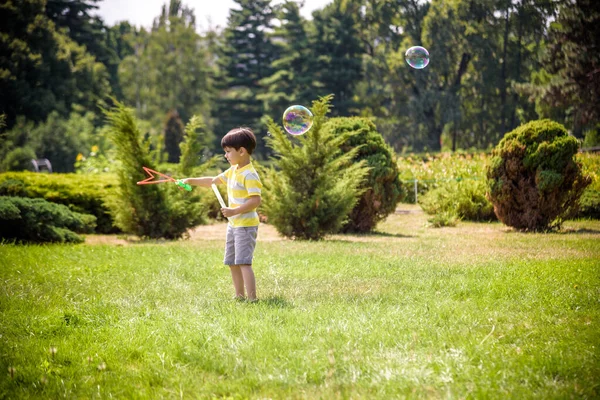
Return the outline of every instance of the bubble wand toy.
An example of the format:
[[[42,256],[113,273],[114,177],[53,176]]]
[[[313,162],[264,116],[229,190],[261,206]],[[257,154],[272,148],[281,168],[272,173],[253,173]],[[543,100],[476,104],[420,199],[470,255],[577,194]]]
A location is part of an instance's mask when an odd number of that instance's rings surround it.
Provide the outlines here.
[[[149,177],[141,181],[137,182],[138,185],[155,184],[166,182],[174,182],[180,189],[188,191],[192,190],[191,184],[185,183],[181,180],[177,180],[167,175],[163,174],[159,172],[146,167],[142,167],[148,176]],[[156,178],[156,174],[164,179],[159,179],[153,180]]]

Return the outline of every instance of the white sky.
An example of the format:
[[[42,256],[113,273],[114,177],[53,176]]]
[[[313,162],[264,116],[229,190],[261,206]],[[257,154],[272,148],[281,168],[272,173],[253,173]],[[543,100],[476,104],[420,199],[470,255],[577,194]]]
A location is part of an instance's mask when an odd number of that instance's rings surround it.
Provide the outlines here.
[[[104,21],[106,25],[111,26],[120,21],[128,21],[134,25],[138,26],[151,27],[153,20],[159,16],[163,4],[169,3],[169,0],[104,0],[96,4],[100,7],[95,11]],[[195,10],[197,30],[200,31],[206,30],[211,24],[214,27],[219,26],[222,28],[226,26],[229,13],[229,9],[238,5],[232,0],[183,0],[183,4]],[[304,0],[304,6],[301,10],[301,14],[308,19],[312,19],[312,11],[323,8],[333,0]],[[274,3],[279,3],[279,1],[274,1]]]

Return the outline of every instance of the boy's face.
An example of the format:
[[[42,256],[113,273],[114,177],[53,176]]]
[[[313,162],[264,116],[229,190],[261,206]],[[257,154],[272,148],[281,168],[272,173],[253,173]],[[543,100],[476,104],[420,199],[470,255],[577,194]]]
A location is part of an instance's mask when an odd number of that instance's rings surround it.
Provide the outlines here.
[[[240,146],[240,150],[236,150],[235,148],[229,147],[224,147],[225,153],[225,157],[231,165],[235,165],[239,164],[242,159],[243,155],[246,154],[245,148]]]

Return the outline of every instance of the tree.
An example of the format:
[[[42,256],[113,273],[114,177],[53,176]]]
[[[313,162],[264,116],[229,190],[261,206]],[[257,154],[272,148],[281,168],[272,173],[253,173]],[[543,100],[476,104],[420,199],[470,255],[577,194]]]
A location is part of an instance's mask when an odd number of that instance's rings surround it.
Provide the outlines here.
[[[172,110],[167,114],[164,132],[165,150],[167,153],[167,162],[172,163],[178,162],[181,154],[180,147],[179,147],[184,137],[184,125],[179,115],[176,110]]]
[[[228,21],[228,25],[224,32],[223,43],[219,57],[219,85],[220,93],[215,116],[225,131],[238,126],[248,126],[258,131],[261,118],[264,114],[264,104],[256,99],[265,91],[260,82],[273,74],[272,63],[277,58],[276,49],[270,38],[270,34],[273,30],[274,11],[271,5],[271,0],[235,0],[241,9],[231,9]],[[255,151],[256,155],[264,155],[265,149],[259,141]]]
[[[164,6],[161,14],[156,20],[150,33],[142,30],[136,34],[133,40],[133,54],[125,58],[119,67],[119,76],[125,101],[135,107],[137,116],[157,124],[163,124],[160,116],[169,110],[176,109],[185,123],[193,114],[201,114],[207,118],[210,114],[210,105],[213,91],[208,56],[203,44],[203,38],[196,33],[193,11],[173,0],[168,7]]]
[[[275,169],[263,169],[267,176],[263,180],[265,187],[263,209],[268,218],[269,223],[273,224],[280,233],[288,237],[309,240],[318,240],[329,234],[338,232],[348,217],[362,192],[359,188],[368,171],[364,161],[352,162],[358,151],[357,147],[345,153],[340,151],[340,146],[358,132],[346,131],[336,136],[332,131],[323,128],[330,107],[331,95],[314,102],[311,110],[314,115],[313,126],[308,132],[294,140],[290,140],[280,127],[269,117],[267,125],[273,136],[267,138],[268,146],[273,149],[277,157],[274,163]]]
[[[300,8],[296,2],[286,1],[276,13],[281,24],[274,31],[272,35],[274,44],[278,49],[279,58],[274,61],[271,66],[273,71],[272,75],[262,79],[259,83],[266,88],[266,92],[257,96],[264,104],[265,113],[274,118],[280,117],[286,108],[293,104],[308,104],[315,94],[315,88],[320,86],[316,79],[313,69],[312,48],[306,27],[308,23],[300,14]]]
[[[3,22],[0,26],[0,73],[0,112],[6,113],[8,128],[12,127],[16,121],[17,115],[23,115],[32,120],[38,122],[45,120],[50,112],[56,111],[65,118],[73,105],[78,104],[86,110],[95,110],[97,106],[110,91],[106,68],[100,63],[81,46],[56,29],[55,25],[45,14],[45,0],[25,0],[17,2],[9,0],[0,4],[0,15]]]
[[[362,59],[363,47],[359,38],[359,24],[357,19],[359,3],[355,1],[335,0],[323,9],[313,13],[315,30],[314,37],[315,70],[317,71],[317,79],[323,86],[314,94],[321,95],[329,93],[334,94],[333,107],[334,115],[346,116],[353,112],[358,111],[354,96],[354,89],[357,83],[362,77]]]
[[[206,129],[206,125],[204,124],[201,116],[193,116],[185,127],[184,138],[180,144],[181,156],[179,161],[181,171],[184,176],[190,176],[195,173],[199,173],[198,169],[204,157],[207,157],[210,153],[209,147],[213,140],[214,135]],[[209,167],[219,159],[223,158],[220,156],[216,156],[205,163],[205,167]]]
[[[197,225],[204,220],[205,213],[199,202],[190,197],[184,197],[174,185],[148,185],[140,186],[135,183],[146,178],[142,166],[154,169],[148,153],[141,144],[141,135],[132,111],[119,102],[115,102],[115,106],[105,112],[110,128],[110,136],[116,148],[117,158],[120,162],[117,173],[119,177],[118,195],[112,199],[113,205],[111,209],[114,214],[115,224],[124,232],[147,238],[159,238],[176,239],[182,237],[190,227]]]
[[[561,6],[556,21],[550,25],[549,40],[544,60],[547,74],[545,79],[538,80],[538,87],[533,89],[541,106],[547,110],[557,107],[565,113],[565,122],[571,126],[574,134],[582,138],[584,129],[592,129],[600,120],[600,53],[598,49],[600,45],[600,3],[593,0],[576,0],[565,3]]]
[[[63,29],[70,38],[78,44],[85,47],[88,53],[94,56],[96,60],[104,65],[108,72],[112,93],[120,95],[120,90],[118,78],[118,66],[121,60],[117,52],[114,31],[106,26],[100,17],[91,15],[91,12],[97,9],[99,0],[46,0],[45,15],[56,24],[57,29]]]

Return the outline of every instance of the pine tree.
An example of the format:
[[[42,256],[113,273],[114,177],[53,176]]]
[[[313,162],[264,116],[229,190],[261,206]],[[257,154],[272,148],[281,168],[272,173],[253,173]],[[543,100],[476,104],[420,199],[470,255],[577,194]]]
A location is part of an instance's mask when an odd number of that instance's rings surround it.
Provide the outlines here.
[[[117,159],[120,163],[117,170],[119,178],[118,195],[113,199],[111,208],[115,223],[122,231],[146,238],[157,238],[176,239],[182,237],[189,228],[203,222],[205,214],[200,203],[180,192],[175,185],[168,183],[142,186],[135,183],[147,178],[142,167],[155,168],[151,162],[148,152],[140,143],[141,135],[132,111],[119,102],[115,101],[115,106],[109,110],[104,111],[109,124],[109,135],[115,146]]]
[[[342,0],[335,0],[322,10],[314,12],[315,42],[314,49],[317,78],[324,86],[315,92],[318,96],[331,92],[334,96],[333,106],[335,115],[346,116],[356,110],[357,105],[353,98],[355,86],[362,78],[362,55],[364,51],[359,36],[358,10],[359,6],[358,2]]]
[[[165,150],[167,153],[167,162],[172,163],[178,162],[181,154],[180,145],[184,137],[184,125],[177,111],[172,109],[167,115],[164,131]]]
[[[222,159],[222,156],[215,156],[199,167],[203,158],[209,154],[209,146],[211,143],[214,135],[206,129],[206,127],[201,116],[193,116],[185,127],[184,139],[180,144],[181,153],[180,164],[180,170],[184,176],[198,175],[204,170],[211,167],[216,161]]]
[[[313,127],[306,133],[292,141],[270,117],[267,124],[272,136],[267,139],[268,146],[277,154],[273,169],[265,169],[263,210],[267,216],[269,223],[274,225],[279,232],[287,237],[310,240],[319,240],[325,236],[339,231],[361,195],[360,187],[368,172],[364,162],[351,162],[360,148],[356,147],[345,153],[340,150],[341,145],[358,132],[349,130],[336,135],[330,130],[322,129],[330,109],[331,95],[313,102],[311,110],[314,115]]]
[[[264,90],[260,83],[262,79],[272,74],[272,63],[277,57],[275,48],[270,39],[269,35],[272,31],[274,14],[271,4],[271,0],[235,0],[241,9],[231,9],[227,28],[224,33],[224,42],[219,59],[220,71],[220,88],[222,92],[219,99],[216,117],[225,131],[238,126],[248,126],[258,131],[260,120],[264,113],[264,105],[256,99]],[[263,149],[260,141],[255,152],[262,153]]]
[[[300,8],[296,2],[286,1],[278,11],[278,18],[281,22],[281,26],[277,27],[272,35],[280,57],[272,63],[273,74],[261,80],[260,84],[266,88],[266,92],[256,97],[263,100],[266,113],[276,119],[281,116],[286,108],[294,104],[309,104],[314,95],[315,88],[319,86],[313,68],[312,48],[306,27],[307,22],[300,14]]]

